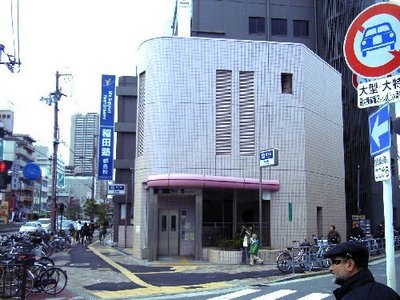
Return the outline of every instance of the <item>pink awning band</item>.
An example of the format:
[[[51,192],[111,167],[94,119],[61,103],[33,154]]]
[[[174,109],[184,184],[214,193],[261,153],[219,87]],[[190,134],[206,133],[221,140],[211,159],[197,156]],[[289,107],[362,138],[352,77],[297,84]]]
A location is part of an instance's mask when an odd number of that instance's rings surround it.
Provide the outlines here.
[[[165,174],[161,175],[152,175],[147,178],[147,186],[152,188],[173,187],[209,188],[221,188],[244,189],[259,189],[259,180],[250,178],[229,177],[205,175],[183,174]],[[279,191],[279,182],[276,180],[262,180],[262,190]]]

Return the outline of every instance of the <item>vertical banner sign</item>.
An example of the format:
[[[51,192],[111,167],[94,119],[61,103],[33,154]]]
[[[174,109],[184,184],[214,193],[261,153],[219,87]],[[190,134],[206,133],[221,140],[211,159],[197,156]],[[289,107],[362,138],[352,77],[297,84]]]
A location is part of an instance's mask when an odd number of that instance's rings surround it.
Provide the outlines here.
[[[0,160],[3,160],[4,152],[4,140],[2,139],[0,139]]]
[[[113,174],[113,161],[114,117],[115,82],[115,75],[102,75],[102,87],[100,111],[100,118],[99,147],[98,178],[100,180],[112,180]]]
[[[15,162],[14,160],[11,168],[12,172],[11,185],[11,189],[14,190],[19,190],[20,188],[20,176],[19,178],[20,165],[19,161],[16,160]]]

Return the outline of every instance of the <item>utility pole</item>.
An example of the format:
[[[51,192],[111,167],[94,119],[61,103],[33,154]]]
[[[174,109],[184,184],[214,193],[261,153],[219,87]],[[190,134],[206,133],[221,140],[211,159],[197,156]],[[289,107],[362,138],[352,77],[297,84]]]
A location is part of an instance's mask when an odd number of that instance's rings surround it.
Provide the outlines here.
[[[56,222],[57,202],[56,198],[57,184],[57,177],[58,145],[60,142],[59,137],[58,114],[59,109],[58,108],[58,103],[64,94],[62,94],[59,85],[59,80],[61,76],[72,76],[72,74],[62,74],[57,71],[55,75],[56,77],[56,87],[55,92],[49,94],[49,98],[42,98],[41,100],[46,102],[50,106],[54,103],[54,116],[53,139],[53,146],[52,169],[52,179],[51,202],[51,209],[50,213],[51,221],[51,227],[53,231],[56,231]]]
[[[95,132],[93,135],[93,148],[92,165],[92,180],[91,197],[94,201],[95,197],[95,185],[96,167],[96,158],[97,152],[96,139],[98,136]]]

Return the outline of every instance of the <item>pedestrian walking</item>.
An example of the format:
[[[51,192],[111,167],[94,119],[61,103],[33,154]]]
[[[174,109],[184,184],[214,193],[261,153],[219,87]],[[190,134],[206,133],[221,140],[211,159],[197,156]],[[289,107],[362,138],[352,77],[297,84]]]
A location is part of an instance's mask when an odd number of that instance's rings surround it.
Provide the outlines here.
[[[333,293],[336,299],[347,300],[365,300],[369,299],[378,300],[400,300],[400,296],[391,288],[381,283],[376,282],[370,270],[368,269],[369,255],[368,249],[361,243],[354,241],[350,241],[348,242],[340,243],[324,254],[324,258],[331,258],[331,265],[329,269],[332,274],[334,279],[334,283],[340,285],[341,287],[333,291]]]
[[[249,252],[250,256],[250,264],[251,266],[255,264],[257,262],[261,264],[263,264],[263,260],[258,257],[259,245],[259,241],[256,234],[252,234],[250,241],[250,243],[251,243]]]
[[[101,228],[99,230],[99,242],[103,244],[104,244],[106,235],[107,233],[107,227],[104,223]]]
[[[83,244],[85,243],[85,246],[89,237],[89,227],[86,222],[85,222],[82,227],[80,236],[81,244]]]
[[[82,224],[80,220],[76,223],[76,226],[75,231],[76,229],[75,241],[79,243],[80,239],[81,232],[82,226]]]

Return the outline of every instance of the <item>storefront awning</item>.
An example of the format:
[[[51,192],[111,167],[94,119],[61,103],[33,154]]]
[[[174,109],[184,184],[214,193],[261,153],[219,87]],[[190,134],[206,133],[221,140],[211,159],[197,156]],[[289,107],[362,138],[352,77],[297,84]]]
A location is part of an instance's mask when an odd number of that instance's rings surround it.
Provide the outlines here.
[[[259,189],[259,180],[251,178],[228,177],[220,176],[203,175],[185,174],[163,174],[161,175],[153,175],[149,176],[146,183],[148,188],[149,187],[153,188],[174,187],[208,188],[221,188],[244,189]],[[279,182],[276,180],[262,180],[262,190],[279,191]]]

